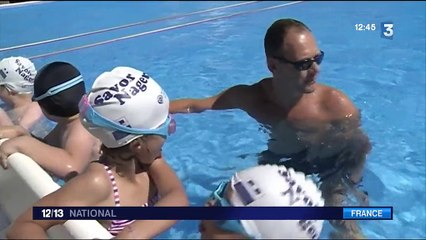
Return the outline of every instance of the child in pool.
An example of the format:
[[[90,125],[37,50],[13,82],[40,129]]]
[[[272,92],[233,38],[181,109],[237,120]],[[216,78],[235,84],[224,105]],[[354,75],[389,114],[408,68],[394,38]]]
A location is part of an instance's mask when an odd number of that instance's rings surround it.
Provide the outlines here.
[[[169,134],[173,133],[175,125],[169,113],[169,99],[161,87],[150,77],[145,73],[129,67],[118,67],[109,72],[103,73],[94,82],[91,91],[83,97],[80,103],[81,121],[87,130],[102,141],[102,154],[98,161],[91,163],[86,171],[70,180],[60,189],[46,196],[38,201],[34,206],[165,206],[187,206],[188,202],[185,192],[177,176],[173,170],[162,157],[162,147]],[[171,227],[177,221],[173,220],[146,220],[142,221],[122,220],[101,222],[110,233],[120,238],[134,238],[141,239],[152,238]],[[10,238],[46,238],[46,230],[55,225],[61,224],[66,221],[40,221],[32,220],[32,211],[30,207],[13,224],[7,235]],[[138,229],[137,235],[133,235],[132,229]]]
[[[0,109],[0,128],[8,129],[8,126],[18,125],[22,127],[23,131],[32,129],[33,126],[40,120],[43,115],[39,106],[36,102],[32,102],[34,79],[37,73],[35,66],[29,59],[22,57],[8,57],[10,58],[5,58],[0,61],[0,98],[3,103]],[[4,129],[3,132],[4,136],[0,136],[0,138],[12,137],[14,136],[8,136],[6,131]]]
[[[283,166],[271,165],[261,165],[244,170],[234,174],[230,180],[221,183],[213,193],[206,206],[214,206],[218,207],[227,206],[279,206],[283,207],[298,206],[309,206],[324,207],[324,201],[319,190],[313,181],[305,177],[303,173],[294,171]],[[242,220],[208,221],[201,221],[199,228],[202,239],[309,239],[315,239],[319,238],[323,224],[323,220]],[[299,200],[292,202],[291,197]]]
[[[56,126],[42,139],[33,136],[27,131],[23,131],[17,126],[11,126],[8,130],[0,129],[0,135],[4,135],[4,131],[10,132],[14,130],[14,137],[2,143],[0,147],[0,164],[3,168],[7,168],[7,158],[13,153],[18,152],[27,155],[40,165],[45,170],[61,180],[66,178],[67,175],[74,172],[78,173],[83,171],[93,159],[98,159],[100,145],[98,140],[94,137],[84,128],[79,119],[79,110],[78,105],[81,98],[85,93],[85,86],[83,78],[79,70],[74,66],[69,63],[63,62],[53,62],[46,65],[38,71],[34,81],[34,94],[33,98],[39,105],[46,118],[56,123]]]

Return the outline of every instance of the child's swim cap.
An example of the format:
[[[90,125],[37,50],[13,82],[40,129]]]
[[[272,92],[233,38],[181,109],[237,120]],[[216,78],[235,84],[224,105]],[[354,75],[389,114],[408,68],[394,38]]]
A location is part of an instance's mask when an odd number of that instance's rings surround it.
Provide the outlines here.
[[[167,95],[158,83],[144,72],[128,67],[116,67],[112,71],[102,73],[94,82],[91,91],[83,97],[80,103],[80,111],[82,123],[86,128],[93,135],[101,140],[104,145],[109,148],[116,148],[126,145],[138,137],[148,134],[154,134],[166,137],[170,133],[170,128],[172,120],[169,114],[169,100]]]
[[[324,202],[321,193],[313,181],[300,172],[296,172],[283,166],[271,165],[261,165],[244,170],[237,173],[232,177],[230,184],[232,191],[228,200],[231,205],[236,206],[275,206],[284,207],[313,206],[324,207]],[[240,220],[241,224],[248,235],[256,237],[258,239],[269,239],[273,238],[288,239],[306,238],[310,239],[314,239],[318,238],[322,230],[323,220]]]
[[[37,73],[36,69],[33,63],[29,59],[22,57],[11,57],[0,60],[0,85],[5,85],[11,90],[19,94],[32,94],[33,90],[34,79]]]

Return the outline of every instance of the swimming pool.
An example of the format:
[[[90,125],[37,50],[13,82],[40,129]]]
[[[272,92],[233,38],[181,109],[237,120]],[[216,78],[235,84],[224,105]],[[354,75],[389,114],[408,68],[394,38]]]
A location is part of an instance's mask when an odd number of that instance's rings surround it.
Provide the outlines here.
[[[97,75],[118,65],[127,65],[142,69],[152,75],[166,90],[170,98],[209,96],[236,83],[252,83],[269,74],[265,64],[263,49],[263,37],[268,26],[277,18],[292,17],[305,22],[312,30],[326,55],[321,70],[319,81],[339,88],[352,98],[358,107],[362,109],[363,126],[373,142],[373,151],[369,156],[364,184],[370,195],[370,205],[394,205],[394,221],[366,221],[361,224],[368,238],[426,238],[425,131],[425,2],[304,2],[284,6],[271,10],[224,18],[184,27],[158,31],[135,38],[33,59],[38,68],[47,62],[58,60],[69,61],[79,67],[90,85]],[[225,111],[188,115],[177,115],[178,130],[165,147],[165,156],[184,183],[192,204],[201,205],[220,180],[228,178],[234,171],[256,164],[255,157],[239,158],[243,154],[252,154],[264,150],[267,137],[253,120],[240,111]],[[0,8],[0,48],[41,41],[151,19],[159,18],[239,3],[215,2],[53,2],[8,8]],[[286,4],[286,2],[261,2],[142,25],[124,29],[14,50],[0,51],[0,58],[12,55],[37,56],[111,39],[250,10]],[[197,221],[183,221],[159,237],[169,239],[198,237]],[[381,21],[394,21],[394,40],[380,38],[380,25]],[[356,23],[376,24],[376,31],[355,31]],[[326,237],[330,229],[328,223],[321,237]]]

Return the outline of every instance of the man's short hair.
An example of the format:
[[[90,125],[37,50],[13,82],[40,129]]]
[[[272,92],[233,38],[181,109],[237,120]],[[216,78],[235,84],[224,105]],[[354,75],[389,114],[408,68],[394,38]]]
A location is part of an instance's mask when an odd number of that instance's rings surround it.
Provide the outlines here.
[[[293,19],[279,19],[272,24],[268,29],[265,35],[264,41],[264,45],[265,53],[267,57],[273,56],[275,54],[280,50],[283,45],[287,32],[292,28],[298,28],[296,29],[311,31],[305,24],[297,20]]]

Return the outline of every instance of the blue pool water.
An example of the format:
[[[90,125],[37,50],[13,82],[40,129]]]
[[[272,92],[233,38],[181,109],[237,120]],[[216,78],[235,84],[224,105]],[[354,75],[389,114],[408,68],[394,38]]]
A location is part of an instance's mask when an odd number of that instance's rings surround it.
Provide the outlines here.
[[[361,224],[368,238],[426,238],[425,127],[425,2],[305,2],[272,10],[227,18],[103,45],[35,59],[37,68],[48,62],[59,60],[72,62],[81,69],[89,86],[97,75],[118,65],[126,65],[139,68],[149,73],[164,87],[171,99],[183,97],[206,97],[235,84],[244,83],[249,84],[269,75],[265,62],[263,48],[263,36],[268,26],[278,18],[293,17],[305,22],[313,31],[321,48],[326,54],[321,69],[320,81],[340,89],[346,93],[362,111],[363,127],[370,137],[374,145],[368,161],[364,184],[370,195],[370,205],[394,206],[394,221],[366,221]],[[223,111],[189,115],[177,115],[178,130],[165,147],[165,156],[184,183],[192,205],[201,205],[220,180],[226,179],[235,171],[257,164],[253,156],[241,160],[240,155],[257,153],[265,149],[267,135],[259,130],[258,124],[241,111]],[[141,21],[232,4],[223,2],[54,2],[27,6],[0,9],[0,48],[34,42]],[[12,55],[23,55],[29,57],[198,20],[281,4],[286,2],[263,2],[171,20],[49,44],[14,50],[0,52],[0,58]],[[182,221],[160,237],[170,239],[198,237],[197,221]],[[394,21],[394,40],[380,38],[381,21]],[[376,31],[354,31],[357,23],[376,24]],[[321,237],[326,237],[331,228],[327,223]]]

